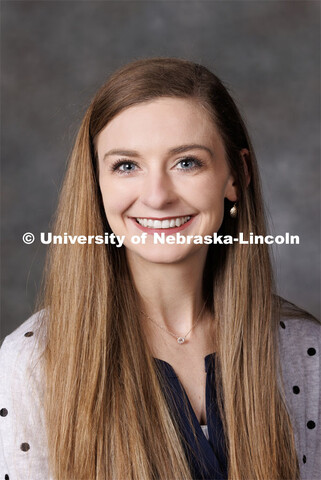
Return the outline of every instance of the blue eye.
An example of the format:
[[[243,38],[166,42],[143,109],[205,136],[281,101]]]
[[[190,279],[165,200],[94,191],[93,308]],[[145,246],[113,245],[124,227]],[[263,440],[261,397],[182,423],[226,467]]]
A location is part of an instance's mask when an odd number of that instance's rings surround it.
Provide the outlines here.
[[[182,166],[177,169],[181,170],[193,170],[193,169],[201,167],[203,164],[201,161],[193,157],[186,157],[179,161],[177,165],[178,167],[179,165]]]
[[[136,172],[139,167],[137,163],[129,160],[124,160],[118,159],[115,163],[111,165],[111,171],[121,174],[128,174]],[[191,156],[180,159],[176,165],[177,170],[191,171],[203,167],[203,162],[196,158]]]
[[[136,163],[129,161],[118,160],[112,166],[112,171],[117,171],[124,174],[134,172],[137,166]]]

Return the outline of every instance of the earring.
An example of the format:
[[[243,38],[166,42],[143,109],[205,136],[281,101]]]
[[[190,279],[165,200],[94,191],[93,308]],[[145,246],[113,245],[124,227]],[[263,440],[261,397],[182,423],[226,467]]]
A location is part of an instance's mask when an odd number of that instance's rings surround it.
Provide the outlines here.
[[[236,202],[230,210],[230,215],[232,218],[236,218],[237,216],[238,211],[237,209]]]

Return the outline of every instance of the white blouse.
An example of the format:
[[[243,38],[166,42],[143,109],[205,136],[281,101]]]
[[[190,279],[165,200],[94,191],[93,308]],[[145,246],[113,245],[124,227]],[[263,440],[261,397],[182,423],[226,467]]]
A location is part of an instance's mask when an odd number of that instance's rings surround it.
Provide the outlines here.
[[[208,426],[206,425],[201,425],[202,430],[204,434],[207,439],[208,441],[209,439]]]

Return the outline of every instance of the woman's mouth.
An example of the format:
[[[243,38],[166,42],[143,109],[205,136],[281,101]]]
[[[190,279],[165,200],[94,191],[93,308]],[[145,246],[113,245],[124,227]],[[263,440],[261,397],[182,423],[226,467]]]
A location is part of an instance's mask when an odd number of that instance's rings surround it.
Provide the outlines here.
[[[154,219],[156,218],[150,218],[140,217],[132,218],[133,221],[135,221],[137,227],[141,230],[148,233],[160,233],[162,232],[170,234],[175,233],[184,229],[190,224],[194,217],[190,215],[185,216],[171,217]]]
[[[157,220],[145,218],[136,218],[137,223],[144,227],[155,229],[166,229],[175,227],[179,227],[184,224],[188,221],[190,220],[191,216],[187,216],[183,217],[178,217],[162,220]]]

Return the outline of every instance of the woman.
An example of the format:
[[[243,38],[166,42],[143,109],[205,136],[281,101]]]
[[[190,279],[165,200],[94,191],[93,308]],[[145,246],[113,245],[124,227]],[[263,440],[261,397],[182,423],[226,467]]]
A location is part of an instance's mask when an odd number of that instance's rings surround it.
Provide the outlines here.
[[[317,391],[319,347],[318,342],[319,324],[294,307],[290,310],[275,296],[267,244],[228,244],[200,242],[210,236],[265,235],[265,223],[256,160],[246,128],[234,102],[218,78],[202,66],[184,60],[159,58],[136,61],[117,71],[99,91],[90,106],[81,125],[62,190],[54,228],[56,235],[107,235],[108,243],[53,245],[50,250],[40,311],[6,339],[2,348],[4,384],[2,402],[3,478],[75,480],[88,479],[263,479],[310,479],[318,477],[320,444]]]

